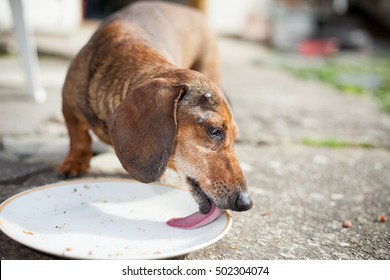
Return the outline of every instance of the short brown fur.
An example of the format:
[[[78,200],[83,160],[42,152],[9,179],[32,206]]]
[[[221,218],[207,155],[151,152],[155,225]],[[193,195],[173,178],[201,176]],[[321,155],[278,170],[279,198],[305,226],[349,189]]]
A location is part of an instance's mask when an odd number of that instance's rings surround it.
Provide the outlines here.
[[[246,192],[245,179],[235,155],[233,145],[237,131],[228,102],[218,86],[220,82],[220,67],[215,39],[207,27],[206,21],[200,13],[192,9],[176,5],[157,2],[135,3],[111,16],[102,24],[90,40],[75,58],[69,68],[63,89],[63,111],[70,138],[70,152],[60,167],[60,173],[65,177],[77,177],[87,172],[91,155],[91,138],[88,131],[91,129],[102,141],[113,145],[118,158],[131,177],[143,182],[157,181],[168,165],[176,170],[191,186],[194,197],[198,203],[202,212],[208,212],[211,201],[221,208],[235,209],[238,195]]]

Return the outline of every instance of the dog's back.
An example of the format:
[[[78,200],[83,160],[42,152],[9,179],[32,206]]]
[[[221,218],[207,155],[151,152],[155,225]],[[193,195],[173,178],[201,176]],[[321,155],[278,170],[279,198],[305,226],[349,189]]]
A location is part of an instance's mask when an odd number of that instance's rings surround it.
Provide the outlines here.
[[[200,12],[190,7],[160,2],[138,2],[124,9],[108,18],[102,23],[101,30],[113,23],[118,24],[119,22],[124,30],[128,29],[133,35],[137,35],[132,39],[142,41],[155,49],[162,56],[170,62],[181,68],[192,68],[197,59],[202,56],[202,50],[207,49],[209,40],[212,40],[212,35],[208,30],[205,18]],[[135,28],[138,32],[132,32]]]

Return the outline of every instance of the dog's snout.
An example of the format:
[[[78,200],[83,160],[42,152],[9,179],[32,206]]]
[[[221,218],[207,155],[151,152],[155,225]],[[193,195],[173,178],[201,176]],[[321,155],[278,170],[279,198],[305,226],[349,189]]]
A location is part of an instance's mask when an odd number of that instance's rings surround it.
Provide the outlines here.
[[[247,192],[240,192],[237,196],[236,200],[235,201],[234,209],[232,210],[239,211],[245,211],[251,209],[253,205],[253,203],[250,198]]]

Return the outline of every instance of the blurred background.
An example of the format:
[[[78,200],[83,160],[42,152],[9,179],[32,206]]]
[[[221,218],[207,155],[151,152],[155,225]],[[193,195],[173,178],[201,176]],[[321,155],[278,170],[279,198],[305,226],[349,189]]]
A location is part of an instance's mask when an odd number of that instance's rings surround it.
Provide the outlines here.
[[[302,60],[298,62],[279,63],[280,66],[303,79],[319,80],[346,92],[357,94],[371,94],[378,98],[385,110],[390,111],[390,99],[388,94],[390,87],[389,75],[390,25],[390,1],[384,0],[367,1],[363,0],[243,0],[239,1],[229,0],[174,0],[170,1],[195,7],[205,13],[212,29],[220,36],[229,37],[254,42],[280,54],[297,55]],[[37,0],[33,1],[22,1],[24,19],[29,31],[30,41],[29,48],[34,48],[36,40],[39,53],[53,54],[71,58],[89,37],[92,31],[96,28],[98,21],[128,4],[136,1],[129,0]],[[10,3],[19,1],[0,0],[0,51],[4,54],[17,52],[18,45],[13,27],[15,19],[10,8]],[[355,63],[358,56],[365,65],[364,71]],[[315,61],[311,58],[307,64],[307,57],[324,58]],[[352,54],[353,58],[345,59]]]
[[[244,0],[240,1],[228,0],[171,0],[170,2],[179,3],[195,7],[206,14],[213,29],[219,34],[234,36],[246,39],[267,43],[278,49],[293,51],[299,49],[303,52],[307,51],[304,44],[308,40],[322,40],[333,39],[337,49],[354,49],[368,47],[381,48],[388,44],[388,38],[390,26],[390,2],[385,0],[374,0],[370,1],[360,0]],[[136,0],[37,0],[33,1],[22,1],[24,6],[26,19],[36,34],[43,35],[70,36],[86,22],[103,18]],[[12,30],[13,20],[8,0],[0,0],[0,29],[2,33],[2,42],[6,34]]]

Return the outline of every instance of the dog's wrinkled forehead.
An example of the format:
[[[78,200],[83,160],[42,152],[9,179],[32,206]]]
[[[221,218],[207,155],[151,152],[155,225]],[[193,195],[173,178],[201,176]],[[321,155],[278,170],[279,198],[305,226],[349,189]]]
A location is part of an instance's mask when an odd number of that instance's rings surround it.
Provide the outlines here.
[[[220,128],[225,130],[229,129],[233,129],[233,133],[237,130],[228,101],[221,91],[197,90],[192,90],[187,93],[180,102],[178,108],[178,115],[185,116],[184,122],[193,122],[211,127]],[[183,122],[183,118],[180,120]]]
[[[187,94],[183,97],[182,102],[183,105],[189,108],[201,107],[203,110],[210,111],[220,111],[225,109],[230,110],[228,102],[221,89],[220,89],[215,85],[211,83],[203,83],[196,85],[189,85]]]
[[[180,78],[181,84],[185,85],[187,90],[186,94],[181,99],[178,105],[178,111],[189,113],[199,112],[213,112],[217,114],[222,114],[222,118],[228,120],[232,119],[232,115],[229,103],[221,89],[211,81],[203,75],[195,71],[188,70],[184,72],[180,70],[176,72]]]
[[[216,111],[219,106],[224,105],[220,103],[223,103],[222,99],[219,95],[221,94],[216,91],[213,92],[213,91],[205,89],[190,88],[187,93],[184,97],[182,101],[183,105],[190,108],[201,107],[205,110],[207,110]]]

